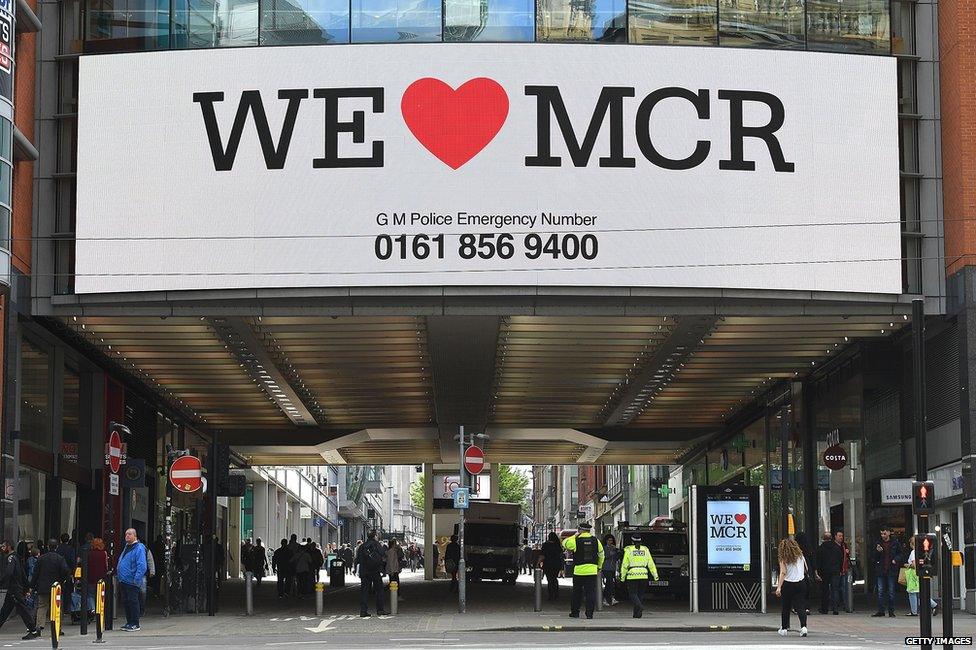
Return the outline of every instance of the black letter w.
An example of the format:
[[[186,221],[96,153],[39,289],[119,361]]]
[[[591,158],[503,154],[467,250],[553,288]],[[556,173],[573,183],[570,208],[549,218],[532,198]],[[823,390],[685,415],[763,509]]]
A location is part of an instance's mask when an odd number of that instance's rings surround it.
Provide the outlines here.
[[[273,141],[259,90],[248,90],[243,92],[225,150],[221,141],[213,103],[223,101],[224,92],[202,92],[193,94],[193,101],[200,104],[216,171],[228,171],[232,169],[249,110],[253,114],[254,122],[268,169],[280,169],[284,166],[298,111],[301,100],[308,97],[308,89],[287,89],[278,91],[278,99],[288,99],[288,104],[277,146]]]

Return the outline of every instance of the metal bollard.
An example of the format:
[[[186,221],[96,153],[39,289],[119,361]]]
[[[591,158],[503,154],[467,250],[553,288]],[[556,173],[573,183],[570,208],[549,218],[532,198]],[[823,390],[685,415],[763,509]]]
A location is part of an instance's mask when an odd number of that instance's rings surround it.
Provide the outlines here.
[[[96,615],[95,619],[96,627],[96,639],[93,643],[100,644],[104,643],[103,635],[105,622],[105,583],[104,579],[100,579],[96,586]]]
[[[50,594],[49,615],[52,648],[56,649],[59,648],[59,643],[62,613],[61,611],[62,599],[62,589],[60,583],[55,583],[51,588]],[[41,598],[40,593],[36,597]]]
[[[846,605],[846,613],[853,613],[854,609],[853,598],[853,581],[851,577],[850,570],[845,577]]]
[[[112,575],[112,602],[111,617],[112,625],[109,629],[114,629],[114,621],[117,617],[117,613],[119,610],[118,603],[119,605],[119,583],[116,575]]]
[[[323,582],[316,582],[315,586],[316,608],[316,615],[322,616],[324,608],[323,602],[325,584]]]
[[[534,568],[535,598],[535,607],[534,611],[538,612],[542,611],[542,583],[543,571],[539,568]]]
[[[597,594],[596,603],[596,607],[597,611],[602,611],[604,606],[603,597],[603,585],[602,576],[599,571],[596,576],[597,587],[596,590]]]
[[[247,570],[244,575],[245,583],[245,615],[249,616],[253,615],[253,573]]]
[[[398,582],[392,580],[389,585],[390,593],[390,611],[391,615],[398,615]]]

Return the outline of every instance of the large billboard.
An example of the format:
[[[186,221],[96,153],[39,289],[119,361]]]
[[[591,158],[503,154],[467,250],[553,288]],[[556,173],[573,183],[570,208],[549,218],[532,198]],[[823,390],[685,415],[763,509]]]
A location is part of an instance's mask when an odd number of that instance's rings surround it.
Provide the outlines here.
[[[85,56],[80,67],[75,291],[85,293],[232,288],[487,285],[718,288],[895,293],[901,292],[896,61],[887,57],[709,48],[532,44],[417,44],[287,47]]]

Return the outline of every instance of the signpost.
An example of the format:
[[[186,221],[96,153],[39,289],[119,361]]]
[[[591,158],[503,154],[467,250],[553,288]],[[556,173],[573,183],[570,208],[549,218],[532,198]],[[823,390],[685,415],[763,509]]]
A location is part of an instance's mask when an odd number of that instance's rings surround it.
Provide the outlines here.
[[[170,468],[169,477],[170,483],[179,491],[185,493],[193,493],[203,488],[202,465],[200,459],[194,456],[187,455],[178,458],[174,460]]]
[[[122,439],[118,430],[113,429],[111,432],[106,453],[106,463],[109,467],[112,474],[118,474],[124,461],[123,448]]]

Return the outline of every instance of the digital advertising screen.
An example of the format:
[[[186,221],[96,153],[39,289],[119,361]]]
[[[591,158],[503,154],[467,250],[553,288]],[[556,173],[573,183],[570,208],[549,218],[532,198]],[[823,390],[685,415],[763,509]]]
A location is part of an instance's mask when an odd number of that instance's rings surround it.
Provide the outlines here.
[[[751,567],[752,547],[750,502],[746,500],[716,500],[709,498],[706,502],[706,532],[707,563],[710,570],[732,570],[749,571]]]

